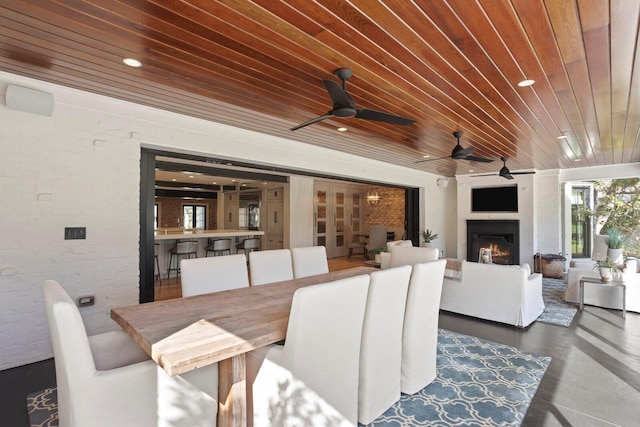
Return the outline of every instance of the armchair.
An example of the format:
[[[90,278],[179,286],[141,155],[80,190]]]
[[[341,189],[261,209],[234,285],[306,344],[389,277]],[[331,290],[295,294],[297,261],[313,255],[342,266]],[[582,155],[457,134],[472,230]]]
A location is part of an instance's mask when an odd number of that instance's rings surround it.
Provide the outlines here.
[[[56,281],[48,280],[43,283],[43,293],[53,348],[58,394],[58,414],[61,427],[78,426],[106,427],[117,426],[153,426],[164,425],[215,426],[217,410],[217,364],[193,371],[181,376],[170,377],[147,356],[125,332],[119,331],[88,337],[79,310],[64,289]]]

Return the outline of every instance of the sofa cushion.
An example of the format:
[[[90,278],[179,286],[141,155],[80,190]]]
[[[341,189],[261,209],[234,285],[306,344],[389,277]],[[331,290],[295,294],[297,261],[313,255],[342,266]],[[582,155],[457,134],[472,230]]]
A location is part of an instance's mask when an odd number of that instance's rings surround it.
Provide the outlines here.
[[[410,240],[397,240],[393,241],[387,242],[387,248],[390,248],[394,246],[405,246],[412,247],[413,245],[412,241]]]

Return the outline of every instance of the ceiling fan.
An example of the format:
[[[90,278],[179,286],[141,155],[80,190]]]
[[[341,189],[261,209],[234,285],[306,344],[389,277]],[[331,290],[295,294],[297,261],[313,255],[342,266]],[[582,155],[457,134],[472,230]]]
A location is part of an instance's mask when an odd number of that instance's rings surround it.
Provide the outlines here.
[[[463,134],[463,131],[454,131],[453,136],[457,139],[457,143],[452,151],[451,155],[443,157],[435,158],[431,158],[420,160],[413,163],[417,163],[450,158],[457,160],[461,160],[460,159],[479,162],[489,163],[494,161],[493,159],[489,159],[470,155],[475,149],[474,147],[470,147],[464,148],[460,145],[460,139]]]
[[[413,124],[415,120],[383,112],[373,110],[356,108],[355,103],[353,99],[346,90],[346,82],[352,75],[352,70],[347,68],[340,68],[333,73],[342,81],[342,86],[334,80],[323,80],[324,84],[333,104],[333,108],[325,114],[312,119],[295,126],[290,129],[292,131],[332,117],[347,118],[354,117],[366,120],[373,120],[392,124],[405,125]]]
[[[514,179],[513,175],[535,174],[535,171],[512,172],[507,168],[506,163],[508,157],[504,156],[500,158],[503,162],[503,166],[500,170],[497,175],[509,180]],[[474,177],[496,175],[495,172],[491,174],[477,175],[473,175]]]

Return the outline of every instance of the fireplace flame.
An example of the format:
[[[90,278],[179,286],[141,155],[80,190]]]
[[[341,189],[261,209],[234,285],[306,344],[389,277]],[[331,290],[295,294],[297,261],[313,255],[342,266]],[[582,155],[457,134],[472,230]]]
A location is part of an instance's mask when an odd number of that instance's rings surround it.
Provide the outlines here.
[[[500,256],[507,256],[511,253],[507,250],[501,250],[503,249],[499,245],[492,243],[491,243],[488,248],[490,250],[493,257]]]

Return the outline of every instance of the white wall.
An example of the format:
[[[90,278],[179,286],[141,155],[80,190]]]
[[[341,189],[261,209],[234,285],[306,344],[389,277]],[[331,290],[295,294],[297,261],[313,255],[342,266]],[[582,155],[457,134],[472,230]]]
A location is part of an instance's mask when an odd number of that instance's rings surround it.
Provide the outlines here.
[[[387,183],[420,188],[428,202],[429,216],[435,221],[424,225],[436,230],[449,228],[447,214],[456,207],[447,207],[448,196],[435,185],[435,175],[200,120],[98,96],[5,73],[0,73],[0,93],[2,100],[8,84],[16,84],[52,93],[55,101],[52,118],[11,110],[0,104],[0,186],[3,202],[0,206],[0,311],[3,320],[0,324],[0,370],[52,357],[40,286],[44,279],[57,279],[73,298],[85,295],[96,295],[96,305],[81,309],[89,335],[116,328],[107,311],[112,307],[137,304],[139,294],[139,162],[141,146],[319,172],[345,178],[382,179]],[[308,226],[312,218],[312,199],[308,206],[291,205],[292,228],[288,230],[290,244],[305,245],[312,240],[312,228]],[[313,188],[309,177],[292,177],[289,190],[294,200]],[[87,240],[63,240],[64,227],[87,227]]]

